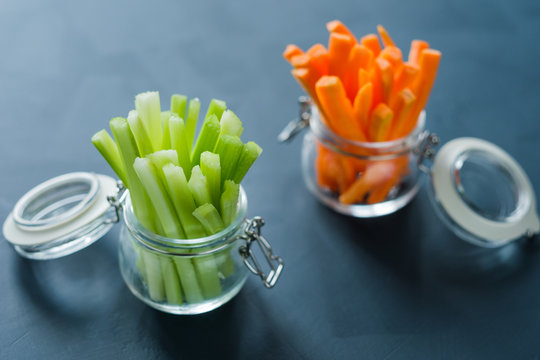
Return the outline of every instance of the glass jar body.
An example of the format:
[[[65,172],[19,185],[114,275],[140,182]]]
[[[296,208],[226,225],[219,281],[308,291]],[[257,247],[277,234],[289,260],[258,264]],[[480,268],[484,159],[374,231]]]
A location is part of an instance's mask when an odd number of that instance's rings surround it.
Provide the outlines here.
[[[172,314],[198,314],[210,311],[222,305],[234,297],[242,289],[248,274],[239,251],[244,242],[241,237],[244,231],[245,217],[247,206],[245,194],[241,191],[237,217],[229,227],[214,235],[198,239],[173,239],[165,238],[150,232],[139,223],[134,215],[129,198],[124,205],[123,220],[119,244],[119,263],[121,272],[125,282],[132,293],[141,300],[153,308]]]
[[[339,213],[360,218],[367,218],[385,215],[395,212],[410,202],[420,188],[421,172],[418,165],[420,147],[426,134],[424,130],[425,112],[421,113],[415,129],[404,138],[383,142],[361,142],[348,140],[332,132],[321,120],[316,107],[311,108],[310,131],[305,135],[302,150],[302,172],[307,187],[321,202]]]

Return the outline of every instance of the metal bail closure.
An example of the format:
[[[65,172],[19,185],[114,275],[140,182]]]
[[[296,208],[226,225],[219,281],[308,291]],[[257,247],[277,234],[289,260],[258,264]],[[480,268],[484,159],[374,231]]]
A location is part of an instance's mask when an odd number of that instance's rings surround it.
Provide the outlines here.
[[[108,176],[83,172],[76,172],[62,175],[49,180],[35,187],[26,193],[17,203],[5,221],[3,227],[4,236],[21,256],[32,259],[43,260],[58,258],[71,254],[88,246],[106,234],[119,219],[119,209],[125,189],[112,178]]]
[[[240,237],[246,241],[246,245],[242,245],[239,250],[245,264],[252,273],[260,277],[266,288],[273,288],[279,278],[284,266],[282,258],[273,254],[271,246],[261,234],[261,228],[264,224],[264,220],[260,217],[255,217],[248,221],[244,231],[244,235]],[[252,244],[257,244],[263,254],[270,269],[269,273],[265,274],[251,248]]]
[[[431,178],[429,192],[432,202],[441,218],[457,236],[473,244],[485,247],[498,247],[525,236],[530,237],[540,232],[540,223],[536,208],[536,197],[532,186],[525,172],[511,156],[496,145],[477,138],[457,138],[445,144],[435,156],[430,174]]]
[[[277,138],[279,142],[286,142],[291,140],[299,133],[305,128],[309,125],[309,121],[311,117],[311,101],[308,97],[304,96],[300,96],[298,100],[300,107],[299,117],[289,122],[286,126],[280,133]]]

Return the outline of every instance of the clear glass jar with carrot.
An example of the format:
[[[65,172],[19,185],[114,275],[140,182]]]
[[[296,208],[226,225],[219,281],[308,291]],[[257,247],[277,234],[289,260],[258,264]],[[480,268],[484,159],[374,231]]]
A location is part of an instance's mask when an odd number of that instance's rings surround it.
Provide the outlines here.
[[[293,67],[291,73],[310,98],[309,120],[311,131],[305,138],[303,154],[303,166],[306,183],[315,195],[326,204],[340,212],[359,217],[368,217],[382,215],[395,211],[409,202],[417,191],[419,178],[416,151],[422,142],[425,115],[423,111],[434,83],[441,55],[439,51],[431,49],[426,41],[413,40],[406,60],[401,51],[384,28],[379,25],[378,30],[382,43],[376,34],[369,34],[358,40],[344,24],[336,20],[328,23],[327,28],[330,34],[328,45],[315,44],[305,52],[296,45],[288,45],[282,55]]]

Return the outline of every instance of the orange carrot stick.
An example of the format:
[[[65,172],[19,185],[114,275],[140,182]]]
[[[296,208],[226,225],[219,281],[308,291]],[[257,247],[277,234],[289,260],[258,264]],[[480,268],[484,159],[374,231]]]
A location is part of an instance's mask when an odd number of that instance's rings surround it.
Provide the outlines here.
[[[393,113],[392,109],[385,104],[381,103],[373,110],[372,116],[369,127],[369,137],[371,141],[384,141],[388,139],[389,134],[392,123]]]
[[[380,54],[381,48],[377,35],[373,34],[369,34],[361,38],[361,44],[363,45],[372,51],[374,56],[376,57]]]
[[[382,25],[377,25],[377,29],[384,45],[385,47],[389,47],[390,46],[394,47],[396,46],[394,42],[386,30]]]
[[[368,166],[364,174],[359,178],[344,192],[340,195],[339,200],[341,203],[348,204],[352,204],[356,202],[361,202],[364,200],[365,196],[373,187],[383,183],[387,180],[391,178],[394,172],[395,165],[390,162],[375,162]]]
[[[416,84],[416,89],[415,93],[417,98],[410,113],[405,130],[406,134],[414,128],[418,117],[421,111],[425,108],[428,98],[436,77],[438,66],[440,62],[441,54],[439,51],[431,49],[424,49],[421,53],[419,65],[420,67],[420,75]]]
[[[420,55],[423,50],[429,48],[429,44],[425,41],[421,40],[413,40],[411,43],[408,60],[408,62],[414,65],[418,65],[420,59]]]
[[[391,105],[394,112],[394,119],[392,123],[392,128],[390,132],[389,139],[396,139],[406,135],[405,131],[406,125],[406,120],[413,105],[416,98],[410,89],[406,88],[400,92],[396,98]]]
[[[388,61],[389,61],[396,74],[401,68],[403,66],[402,53],[400,49],[394,46],[388,46],[383,49],[379,55],[380,56],[381,56]]]
[[[353,101],[360,87],[358,80],[359,80],[358,73],[360,69],[366,69],[372,61],[373,57],[373,53],[368,49],[364,46],[359,44],[355,44],[351,50],[349,56],[345,81],[344,84],[348,97]]]
[[[375,76],[379,78],[381,87],[380,86],[381,96],[380,97],[381,101],[388,102],[390,97],[391,92],[393,83],[393,77],[394,77],[391,64],[385,59],[380,57],[375,60]]]
[[[323,146],[319,143],[317,143],[317,156],[315,165],[316,167],[317,182],[320,188],[327,188],[332,191],[338,191],[339,187],[337,179],[340,177],[339,172],[342,172],[339,168],[336,160],[334,154],[330,152],[327,148]]]
[[[354,115],[352,106],[346,95],[344,88],[339,78],[335,76],[322,76],[317,82],[315,87],[318,98],[330,127],[334,132],[343,137],[354,140],[365,141],[366,138],[360,127],[354,119]]]
[[[316,44],[306,51],[306,54],[310,56],[310,63],[318,72],[321,76],[328,75],[329,69],[329,55],[327,49],[321,44]]]
[[[311,58],[309,55],[304,53],[305,54],[296,55],[292,57],[290,62],[293,67],[296,68],[301,68],[306,67],[306,68],[310,66],[310,62]]]
[[[382,202],[386,199],[389,193],[395,186],[399,184],[406,171],[406,167],[408,163],[408,156],[404,156],[399,158],[387,161],[385,162],[392,162],[394,166],[392,171],[392,175],[387,179],[381,182],[372,189],[366,200],[367,204],[374,204]]]
[[[357,40],[354,35],[341,21],[337,20],[332,20],[334,21],[331,21],[326,24],[327,30],[331,33],[338,33],[350,36],[353,39],[356,44]]]
[[[283,56],[286,60],[290,62],[293,56],[299,55],[303,54],[303,51],[297,46],[293,44],[289,44],[286,48],[284,52],[283,51]]]
[[[400,71],[396,74],[393,91],[393,95],[397,95],[400,91],[412,84],[419,72],[419,66],[411,64],[407,62],[403,66]]]
[[[317,73],[306,68],[299,68],[297,69],[292,69],[291,73],[307,94],[317,106],[321,114],[321,118],[323,122],[325,118],[323,109],[318,99],[317,94],[315,90],[315,85],[319,77]]]
[[[362,68],[360,68],[358,74],[358,88],[360,89],[366,84],[370,81],[370,76],[369,72]]]
[[[331,33],[330,35],[328,48],[329,56],[329,74],[337,76],[344,82],[347,69],[348,61],[350,52],[353,47],[355,42],[353,38],[347,35],[336,33]]]
[[[369,111],[370,113],[373,97],[373,86],[371,82],[367,82],[359,91],[354,101],[353,108],[354,114],[357,121],[360,125],[366,135],[369,126]]]

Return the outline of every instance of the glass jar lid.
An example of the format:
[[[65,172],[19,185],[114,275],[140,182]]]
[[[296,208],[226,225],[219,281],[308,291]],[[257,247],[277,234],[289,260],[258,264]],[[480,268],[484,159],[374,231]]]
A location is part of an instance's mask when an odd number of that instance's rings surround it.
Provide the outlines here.
[[[525,236],[531,236],[539,232],[540,224],[536,209],[535,193],[526,174],[516,161],[507,153],[496,145],[477,138],[458,138],[447,143],[436,153],[431,171],[430,197],[443,221],[461,238],[474,244],[486,247],[496,247]]]
[[[111,205],[110,200],[117,192],[117,184],[115,180],[108,176],[84,172],[74,172],[53,178],[35,187],[22,196],[4,222],[3,231],[4,237],[14,246],[18,253],[27,258],[44,260],[56,258],[71,254],[88,246],[106,234],[118,219],[115,207]]]

